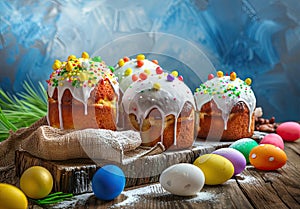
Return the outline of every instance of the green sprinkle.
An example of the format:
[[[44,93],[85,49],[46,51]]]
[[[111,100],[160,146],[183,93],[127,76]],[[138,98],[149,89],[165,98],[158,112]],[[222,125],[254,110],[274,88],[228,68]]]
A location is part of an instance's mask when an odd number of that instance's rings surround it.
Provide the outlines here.
[[[108,68],[111,70],[112,74],[115,70],[116,69],[112,66],[108,66]]]
[[[99,56],[97,56],[91,59],[95,62],[102,62],[102,58]]]

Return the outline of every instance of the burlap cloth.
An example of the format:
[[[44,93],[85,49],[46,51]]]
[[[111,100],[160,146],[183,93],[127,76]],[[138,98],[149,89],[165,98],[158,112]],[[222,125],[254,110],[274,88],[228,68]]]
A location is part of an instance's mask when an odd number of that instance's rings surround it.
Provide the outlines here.
[[[146,155],[153,155],[161,153],[164,151],[164,147],[160,144],[149,150],[140,148],[141,140],[139,133],[134,131],[113,131],[101,129],[69,130],[67,131],[54,128],[47,125],[47,122],[45,116],[28,128],[23,128],[11,133],[8,139],[0,143],[0,171],[6,168],[10,168],[15,163],[15,150],[24,150],[37,157],[49,160],[64,160],[82,158],[99,159],[103,159],[120,163],[131,157],[142,157]]]

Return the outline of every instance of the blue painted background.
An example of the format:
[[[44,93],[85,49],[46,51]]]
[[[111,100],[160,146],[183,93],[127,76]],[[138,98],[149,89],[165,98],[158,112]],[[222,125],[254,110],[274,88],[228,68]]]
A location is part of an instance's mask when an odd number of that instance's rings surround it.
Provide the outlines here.
[[[110,56],[108,64],[113,65],[118,61],[118,55],[127,51],[121,47],[110,49],[111,43],[124,37],[145,32],[157,32],[173,35],[182,39],[179,47],[174,43],[154,45],[156,52],[162,52],[153,56],[161,55],[164,67],[184,69],[183,73],[186,78],[193,75],[188,71],[206,72],[200,62],[198,68],[189,68],[189,60],[195,62],[182,46],[186,43],[192,44],[203,51],[213,64],[216,69],[226,72],[236,71],[241,78],[251,77],[254,81],[252,85],[257,97],[257,105],[263,107],[265,117],[275,116],[277,121],[300,120],[300,5],[299,0],[262,0],[165,0],[137,1],[115,0],[85,1],[81,0],[67,1],[56,0],[48,1],[15,0],[17,1],[0,1],[0,86],[10,92],[22,91],[22,83],[28,76],[35,84],[39,81],[45,82],[52,70],[51,67],[54,59],[65,60],[70,53],[80,56],[82,51],[86,51],[92,54],[99,52],[106,53],[99,56]],[[163,54],[166,49],[171,50],[175,56],[169,57]],[[141,49],[148,44],[146,41],[137,43]],[[193,89],[196,84],[190,84]]]

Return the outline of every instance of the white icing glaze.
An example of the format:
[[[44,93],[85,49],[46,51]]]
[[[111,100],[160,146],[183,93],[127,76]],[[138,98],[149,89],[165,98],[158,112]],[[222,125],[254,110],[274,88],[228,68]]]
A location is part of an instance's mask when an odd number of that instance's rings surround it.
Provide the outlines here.
[[[61,67],[52,73],[48,82],[48,93],[49,97],[53,97],[55,89],[57,89],[58,105],[59,114],[60,128],[63,129],[63,125],[61,105],[64,92],[68,89],[72,93],[73,98],[83,103],[85,115],[89,114],[88,113],[87,108],[88,104],[88,100],[91,93],[99,82],[103,79],[108,79],[113,88],[118,99],[119,95],[119,86],[116,77],[111,73],[110,69],[106,67],[106,65],[101,62],[92,61],[92,59],[86,58],[77,58],[76,65],[81,66],[82,70],[74,72],[74,67],[70,73],[75,73],[69,77],[65,75],[69,72],[62,74],[61,73],[68,63],[64,62]],[[71,82],[75,80],[81,81],[79,85],[75,85]],[[54,85],[55,81],[57,81],[57,85]],[[47,114],[48,123],[50,122]]]
[[[176,146],[176,133],[177,125],[176,127],[177,120],[186,102],[189,102],[195,110],[195,104],[193,94],[190,89],[186,86],[184,82],[176,78],[172,81],[167,81],[167,73],[162,74],[150,74],[146,80],[139,80],[131,84],[124,93],[122,101],[122,105],[126,113],[129,114],[133,113],[137,118],[139,124],[141,125],[141,121],[145,119],[148,115],[152,109],[156,108],[160,112],[162,119],[162,124],[164,124],[164,120],[167,115],[175,115],[174,139],[174,143]],[[159,84],[160,86],[159,90],[153,88],[153,84]],[[162,126],[161,139],[163,135],[163,128]]]
[[[137,67],[137,61],[136,59],[132,59],[128,61],[124,63],[125,64],[121,67],[118,66],[120,65],[117,65],[115,70],[115,74],[118,78],[118,80],[121,92],[123,92],[124,94],[125,91],[130,85],[133,81],[132,80],[132,75],[133,74],[135,74],[138,76],[140,76],[138,75],[146,70],[149,70],[151,73],[156,74],[156,68],[160,66],[147,59],[143,60],[144,64],[143,66],[139,67]],[[125,71],[129,68],[131,68],[132,69],[132,74],[129,74],[131,75],[125,76]]]
[[[229,118],[230,113],[234,105],[239,102],[244,102],[247,106],[249,110],[249,124],[248,131],[250,132],[252,120],[252,116],[256,106],[256,99],[254,94],[250,86],[246,84],[242,79],[236,78],[234,81],[230,80],[230,76],[224,76],[222,77],[214,77],[213,79],[209,80],[202,84],[200,86],[194,95],[197,109],[197,111],[200,111],[203,105],[208,102],[212,100],[215,102],[218,107],[222,112],[222,117],[224,121],[224,130],[227,130],[227,122]]]

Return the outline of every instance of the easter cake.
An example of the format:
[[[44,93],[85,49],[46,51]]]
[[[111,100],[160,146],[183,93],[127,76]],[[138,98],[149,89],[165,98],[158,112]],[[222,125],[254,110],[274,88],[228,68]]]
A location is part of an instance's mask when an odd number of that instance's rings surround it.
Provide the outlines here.
[[[252,136],[254,132],[254,112],[256,105],[256,98],[250,86],[252,81],[249,77],[245,81],[238,78],[235,72],[230,73],[230,75],[224,76],[222,71],[218,71],[217,76],[209,75],[209,79],[198,88],[194,94],[198,115],[199,113],[199,126],[198,137],[208,139],[235,140]]]
[[[52,67],[53,71],[48,81],[48,113],[47,117],[49,125],[57,128],[66,129],[104,128],[105,129],[116,130],[118,101],[119,89],[117,80],[108,66],[98,57],[90,58],[86,52],[82,52],[82,57],[77,58],[73,55],[69,56],[67,62],[62,62],[56,59]]]
[[[124,64],[124,59],[120,61],[115,72],[119,76],[120,88],[123,93],[122,101],[121,105],[128,122],[129,128],[141,132],[142,146],[154,147],[160,141],[166,149],[181,149],[191,147],[195,138],[195,105],[193,95],[190,89],[184,84],[182,76],[178,76],[178,72],[174,71],[171,73],[164,72],[162,68],[155,62],[147,60],[144,55],[138,55],[136,59],[127,59]]]

